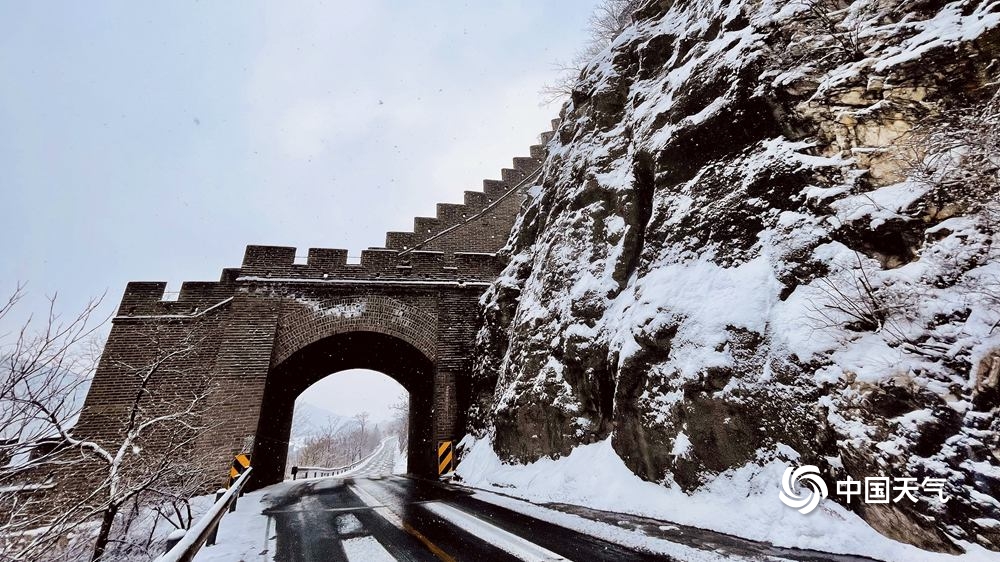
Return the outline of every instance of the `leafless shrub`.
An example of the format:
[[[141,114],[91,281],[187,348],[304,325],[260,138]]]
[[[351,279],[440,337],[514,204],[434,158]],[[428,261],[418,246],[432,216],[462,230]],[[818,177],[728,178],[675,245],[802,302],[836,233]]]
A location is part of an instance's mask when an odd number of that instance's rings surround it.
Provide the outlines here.
[[[855,252],[857,266],[836,271],[816,282],[822,296],[811,303],[809,319],[815,329],[839,329],[851,332],[868,332],[878,334],[888,344],[910,353],[936,360],[944,358],[950,352],[948,347],[931,339],[915,337],[913,331],[915,300],[921,297],[904,285],[893,285],[876,282],[874,278],[874,270],[867,266],[859,253]]]
[[[813,318],[818,327],[840,327],[855,332],[898,332],[893,319],[895,313],[903,309],[903,304],[888,294],[886,288],[874,284],[862,261],[861,255],[857,254],[857,268],[838,272],[820,279],[817,286],[825,298],[813,304],[812,308],[815,314]]]
[[[573,57],[569,62],[562,62],[555,64],[558,75],[554,82],[544,85],[542,89],[543,102],[547,104],[564,100],[572,94],[573,88],[583,70],[590,61],[617,38],[631,22],[632,16],[641,5],[643,0],[602,0],[595,8],[588,21],[589,38],[583,47]]]
[[[642,4],[642,0],[605,0],[597,5],[589,20],[589,24],[592,41],[607,47],[631,22],[632,16]]]
[[[851,2],[840,0],[801,0],[796,3],[804,8],[797,18],[816,39],[829,39],[832,52],[836,54],[838,61],[857,61],[863,59],[864,55],[861,39],[861,19],[849,17]]]
[[[928,213],[935,218],[944,218],[957,214],[978,214],[989,231],[995,232],[1000,214],[1000,91],[995,84],[989,84],[994,91],[985,103],[948,109],[916,126],[901,143],[901,155],[911,180],[931,188],[929,199],[932,206]]]
[[[796,68],[822,70],[842,64],[863,60],[866,56],[865,50],[880,39],[874,33],[881,21],[892,19],[893,5],[879,0],[795,0],[789,5],[798,9],[788,26],[783,26],[782,33],[788,40],[770,54],[776,60],[778,68],[791,69]]]

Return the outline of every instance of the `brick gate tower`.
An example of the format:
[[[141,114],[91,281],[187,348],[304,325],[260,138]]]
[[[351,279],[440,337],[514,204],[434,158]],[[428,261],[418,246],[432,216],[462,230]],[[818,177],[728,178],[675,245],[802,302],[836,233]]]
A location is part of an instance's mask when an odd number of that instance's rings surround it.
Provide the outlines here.
[[[165,282],[128,283],[75,432],[96,441],[111,440],[120,432],[139,385],[133,367],[162,361],[153,385],[163,394],[200,397],[204,421],[190,441],[191,454],[211,472],[222,475],[236,452],[251,452],[256,474],[254,486],[268,485],[283,479],[294,401],[301,392],[319,379],[342,370],[358,368],[375,369],[397,380],[410,394],[409,471],[421,475],[437,475],[436,442],[463,436],[466,413],[472,397],[469,378],[474,337],[479,325],[478,298],[503,267],[495,253],[505,245],[527,189],[539,174],[544,151],[541,145],[531,147],[530,156],[515,158],[512,168],[502,170],[501,180],[484,180],[484,191],[466,191],[464,204],[438,204],[436,218],[415,218],[413,232],[388,232],[385,247],[361,251],[360,263],[349,263],[346,249],[309,249],[305,260],[297,259],[295,247],[247,246],[241,267],[224,269],[218,282],[184,282],[176,300],[164,300]],[[543,144],[553,134],[543,133]]]

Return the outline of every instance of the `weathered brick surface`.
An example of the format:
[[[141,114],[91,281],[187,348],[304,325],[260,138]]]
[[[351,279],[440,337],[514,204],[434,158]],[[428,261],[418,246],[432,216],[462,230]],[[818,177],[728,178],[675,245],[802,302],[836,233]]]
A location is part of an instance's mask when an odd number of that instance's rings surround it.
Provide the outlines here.
[[[545,150],[532,146],[530,157],[515,158],[513,168],[501,170],[501,180],[485,180],[483,192],[467,192],[463,204],[439,204],[436,217],[416,218],[413,233],[388,233],[386,247],[364,250],[359,264],[348,264],[346,249],[309,249],[307,263],[295,264],[296,248],[248,245],[241,267],[225,269],[218,282],[185,282],[176,301],[163,301],[164,282],[129,282],[78,425],[79,435],[113,443],[136,393],[135,379],[129,368],[153,362],[157,355],[189,344],[192,350],[171,360],[156,384],[174,395],[206,393],[208,410],[202,421],[204,428],[190,446],[191,456],[221,480],[233,455],[250,443],[259,475],[257,486],[281,479],[295,397],[314,382],[336,371],[354,368],[376,369],[398,380],[411,394],[410,468],[414,472],[432,475],[436,466],[436,441],[460,438],[464,431],[464,412],[470,404],[468,381],[473,340],[479,323],[477,299],[502,268],[495,254],[504,244]]]
[[[283,311],[272,362],[278,365],[296,351],[328,337],[349,332],[376,332],[399,338],[414,346],[432,361],[437,357],[437,312],[435,299],[417,299],[411,304],[387,295],[373,294],[355,294],[345,298],[337,296],[324,298],[314,293],[309,295],[292,297],[303,304],[289,303]]]

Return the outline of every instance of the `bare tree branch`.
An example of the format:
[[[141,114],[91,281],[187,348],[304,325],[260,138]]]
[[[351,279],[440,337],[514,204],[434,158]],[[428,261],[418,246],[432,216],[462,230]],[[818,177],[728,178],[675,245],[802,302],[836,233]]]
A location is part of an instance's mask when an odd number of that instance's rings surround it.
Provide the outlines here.
[[[67,552],[67,534],[100,522],[95,544],[89,546],[94,560],[119,559],[127,553],[148,551],[153,537],[151,533],[143,544],[127,535],[135,519],[157,510],[144,507],[174,505],[177,526],[191,524],[187,499],[205,488],[203,469],[191,455],[194,439],[207,428],[204,413],[208,382],[191,384],[193,375],[185,371],[183,363],[204,345],[194,329],[180,342],[165,343],[152,325],[144,355],[150,359],[130,366],[116,360],[108,365],[122,372],[122,383],[134,385],[128,400],[114,406],[122,409],[119,437],[97,441],[74,434],[74,426],[83,404],[82,397],[100,357],[93,337],[105,322],[93,320],[102,299],[93,299],[75,317],[63,319],[52,296],[41,326],[28,319],[17,332],[0,337],[0,492],[0,559],[19,561],[56,559],[60,556],[81,557],[81,551]],[[59,492],[54,487],[85,475],[88,485],[67,495]],[[0,318],[8,314],[24,296],[23,285],[19,286],[0,308]],[[185,380],[181,388],[173,386],[172,380]],[[77,538],[76,548],[89,548]]]

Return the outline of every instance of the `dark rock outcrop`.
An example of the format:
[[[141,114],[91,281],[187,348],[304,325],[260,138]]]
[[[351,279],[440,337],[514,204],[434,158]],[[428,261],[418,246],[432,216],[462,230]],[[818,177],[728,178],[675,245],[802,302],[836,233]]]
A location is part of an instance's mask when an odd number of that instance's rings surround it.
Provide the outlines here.
[[[1000,152],[995,96],[1000,17],[984,2],[887,0],[784,2],[681,0],[648,2],[635,16],[635,22],[586,68],[565,108],[539,183],[523,210],[507,248],[509,266],[483,299],[485,315],[475,375],[481,398],[473,413],[478,431],[491,433],[499,454],[520,461],[567,454],[574,446],[611,436],[614,448],[636,475],[694,490],[729,469],[775,460],[790,448],[833,480],[881,475],[945,478],[949,500],[850,507],[885,535],[932,550],[957,552],[956,538],[1000,550],[999,328],[1000,276],[993,239],[999,214],[995,158]]]

